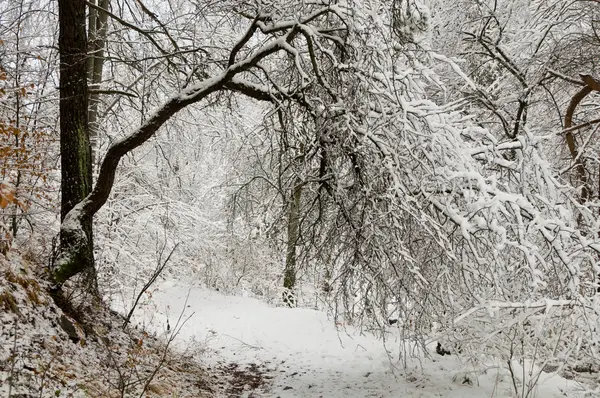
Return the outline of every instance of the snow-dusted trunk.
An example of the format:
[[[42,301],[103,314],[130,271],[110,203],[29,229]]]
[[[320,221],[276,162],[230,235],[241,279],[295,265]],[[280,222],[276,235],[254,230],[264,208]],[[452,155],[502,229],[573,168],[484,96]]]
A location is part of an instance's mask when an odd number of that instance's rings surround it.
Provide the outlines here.
[[[103,160],[96,184],[92,192],[83,199],[64,217],[61,227],[61,247],[59,255],[55,265],[54,278],[57,283],[62,283],[82,271],[81,261],[86,258],[89,244],[89,236],[86,231],[87,221],[92,219],[94,214],[106,203],[114,183],[116,169],[122,157],[145,142],[154,135],[159,128],[171,117],[190,103],[196,102],[222,87],[223,79],[211,79],[205,85],[198,88],[196,95],[185,96],[186,92],[171,99],[131,135],[117,142],[110,147]]]
[[[60,0],[59,5],[59,42],[60,64],[60,139],[61,161],[61,190],[62,194],[61,211],[61,220],[65,220],[69,212],[89,194],[92,182],[90,148],[88,126],[88,91],[86,71],[87,49],[85,6],[85,0]],[[79,221],[86,238],[76,257],[54,274],[58,282],[64,281],[70,277],[85,270],[93,270],[93,252],[92,217],[88,214]],[[61,232],[60,241],[61,251],[73,245],[73,236]]]
[[[297,257],[296,248],[300,230],[300,206],[302,194],[302,182],[300,178],[296,178],[292,192],[291,202],[288,217],[287,240],[286,263],[284,273],[284,278],[283,285],[285,289],[283,300],[287,305],[292,306],[296,305],[292,290],[294,289],[296,282],[296,269]]]

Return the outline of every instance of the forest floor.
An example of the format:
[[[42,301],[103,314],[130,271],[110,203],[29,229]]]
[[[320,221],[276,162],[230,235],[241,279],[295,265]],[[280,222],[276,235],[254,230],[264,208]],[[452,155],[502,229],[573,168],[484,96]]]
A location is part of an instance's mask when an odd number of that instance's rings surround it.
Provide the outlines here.
[[[515,397],[513,380],[505,364],[489,360],[487,365],[474,365],[453,355],[439,356],[433,347],[426,355],[400,356],[401,345],[397,330],[391,327],[385,343],[368,333],[362,333],[347,325],[336,325],[324,312],[303,308],[274,307],[249,297],[229,296],[202,288],[177,285],[168,283],[156,290],[138,313],[136,321],[159,333],[165,333],[168,323],[170,331],[178,330],[177,348],[184,351],[198,347],[202,351],[196,358],[206,369],[228,375],[229,381],[214,375],[224,386],[216,395],[227,397],[320,397],[328,398],[348,397]],[[543,373],[529,396],[544,398],[584,396],[581,384],[552,373]],[[175,326],[178,318],[187,320],[181,329]],[[517,375],[517,387],[523,383]]]
[[[25,398],[44,397],[195,397],[299,397],[347,398],[360,397],[514,397],[513,379],[503,363],[489,359],[486,365],[474,365],[453,355],[439,356],[431,346],[428,352],[410,356],[399,337],[397,328],[390,327],[385,343],[368,333],[359,331],[348,325],[336,325],[325,312],[304,308],[275,307],[250,297],[230,296],[202,288],[166,283],[144,296],[131,325],[123,329],[123,316],[102,306],[71,311],[58,307],[48,293],[48,285],[39,276],[42,265],[27,261],[14,252],[6,259],[0,255],[0,397]],[[573,380],[567,380],[556,373],[544,373],[529,396],[542,398],[595,396],[582,394],[583,385]],[[522,386],[522,380],[516,379],[517,386]]]
[[[123,317],[101,305],[92,305],[75,308],[63,304],[59,307],[49,292],[50,285],[40,277],[44,264],[27,261],[17,253],[11,251],[7,258],[0,254],[0,398],[91,397],[96,398],[131,397],[182,397],[198,398],[214,396],[211,374],[192,358],[170,348],[167,339],[155,338],[139,328],[133,327],[123,328]]]

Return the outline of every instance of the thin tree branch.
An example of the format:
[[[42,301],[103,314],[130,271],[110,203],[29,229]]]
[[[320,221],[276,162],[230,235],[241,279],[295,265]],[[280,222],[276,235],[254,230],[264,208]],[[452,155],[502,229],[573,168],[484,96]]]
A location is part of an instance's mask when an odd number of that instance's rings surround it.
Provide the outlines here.
[[[561,135],[566,133],[570,133],[577,130],[590,126],[594,124],[600,123],[600,118],[598,118],[572,127],[563,130],[557,133],[557,135]]]
[[[172,249],[167,257],[163,263],[158,265],[158,266],[149,279],[142,288],[139,293],[123,324],[123,330],[128,325],[133,314],[142,296],[155,282],[157,278],[161,275],[175,251],[180,243],[178,242]]]
[[[138,94],[117,90],[113,90],[93,89],[89,89],[90,94],[111,95],[120,95],[127,96],[133,98],[138,98]]]

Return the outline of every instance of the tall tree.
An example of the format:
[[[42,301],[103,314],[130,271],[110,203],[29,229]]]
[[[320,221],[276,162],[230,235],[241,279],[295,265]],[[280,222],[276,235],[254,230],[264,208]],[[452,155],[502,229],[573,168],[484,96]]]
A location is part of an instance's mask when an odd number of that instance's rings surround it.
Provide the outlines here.
[[[64,221],[66,215],[89,194],[92,182],[91,165],[91,153],[88,126],[87,46],[85,0],[59,0],[59,41],[60,63],[60,140],[61,162],[61,221]],[[92,216],[86,216],[80,222],[86,237],[85,242],[77,242],[81,247],[77,254],[68,264],[64,264],[54,275],[56,282],[61,283],[78,273],[85,270],[93,271]],[[71,237],[61,233],[61,250],[74,244]]]

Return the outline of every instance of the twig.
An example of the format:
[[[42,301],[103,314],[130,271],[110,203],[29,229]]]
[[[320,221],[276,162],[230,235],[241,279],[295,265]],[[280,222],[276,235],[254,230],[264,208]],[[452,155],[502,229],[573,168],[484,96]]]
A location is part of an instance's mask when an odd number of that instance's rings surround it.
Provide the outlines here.
[[[599,118],[571,127],[563,130],[558,133],[557,134],[557,135],[561,135],[567,133],[584,128],[594,124],[600,123],[600,118]]]
[[[116,95],[120,95],[127,96],[133,98],[138,98],[138,95],[119,90],[99,89],[89,89],[89,93],[92,94]]]
[[[17,353],[17,343],[18,323],[18,319],[19,318],[15,317],[14,326],[14,335],[12,355],[12,359],[11,368],[9,376],[9,381],[8,398],[10,398],[12,390],[14,373],[15,366]]]
[[[43,394],[44,386],[45,379],[48,372],[51,368],[53,362],[54,362],[58,355],[54,354],[51,359],[45,367],[41,376],[40,392],[39,397],[39,398],[43,398]]]
[[[573,84],[581,86],[585,86],[585,83],[582,81],[571,77],[554,70],[547,68],[548,73],[554,76]]]
[[[165,261],[160,265],[156,269],[150,278],[143,287],[137,296],[137,297],[133,306],[130,310],[123,324],[123,330],[128,325],[133,314],[140,300],[142,295],[148,290],[160,275],[162,273],[174,252],[179,245],[178,242],[172,249]]]
[[[252,345],[243,341],[242,340],[235,337],[227,334],[223,334],[223,336],[230,338],[237,341],[243,345],[256,350],[260,350],[264,349],[263,347],[259,346]]]
[[[183,327],[187,322],[195,313],[194,312],[182,321],[183,316],[187,307],[188,300],[189,300],[190,291],[189,289],[183,306],[177,321],[174,327],[173,332],[168,339],[163,351],[162,357],[150,376],[148,378],[145,383],[139,398],[142,398],[145,394],[150,384],[158,372],[162,367],[166,360],[166,357],[168,353],[170,344],[171,344],[180,332]]]

